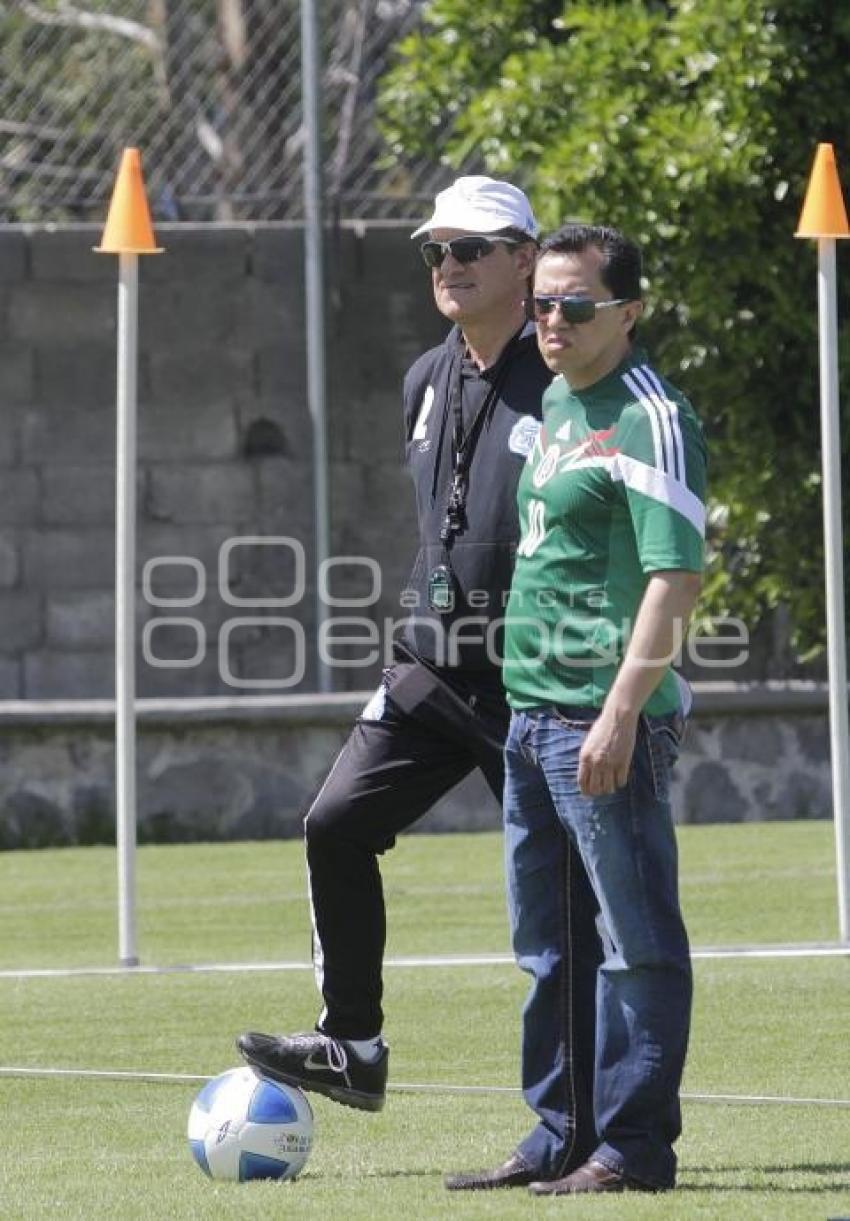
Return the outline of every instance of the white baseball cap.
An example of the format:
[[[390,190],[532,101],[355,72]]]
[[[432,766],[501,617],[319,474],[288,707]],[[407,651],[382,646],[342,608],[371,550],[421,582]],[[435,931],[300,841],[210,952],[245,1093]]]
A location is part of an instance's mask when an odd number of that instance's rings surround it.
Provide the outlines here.
[[[528,234],[530,239],[537,238],[538,228],[529,201],[523,192],[510,183],[479,175],[459,177],[451,186],[437,194],[433,215],[410,235],[415,238],[431,230],[442,228],[464,230],[471,233],[487,234],[511,227]]]

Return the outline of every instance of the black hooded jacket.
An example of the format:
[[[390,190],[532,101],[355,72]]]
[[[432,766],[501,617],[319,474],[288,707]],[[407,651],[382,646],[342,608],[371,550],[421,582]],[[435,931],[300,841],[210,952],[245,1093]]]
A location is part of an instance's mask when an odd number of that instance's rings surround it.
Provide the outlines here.
[[[481,372],[465,355],[461,331],[455,327],[442,344],[422,355],[409,370],[404,383],[406,462],[415,486],[420,547],[401,602],[410,614],[402,639],[407,648],[428,664],[486,671],[499,664],[502,648],[501,621],[510,585],[519,535],[515,487],[539,426],[542,396],[552,377],[539,354],[533,324],[527,324],[493,366]],[[469,470],[464,524],[449,549],[449,563],[454,579],[455,608],[440,615],[429,608],[428,581],[435,568],[446,560],[441,535],[452,482],[454,462],[452,380],[460,367],[464,432],[469,432],[478,417],[477,437]]]

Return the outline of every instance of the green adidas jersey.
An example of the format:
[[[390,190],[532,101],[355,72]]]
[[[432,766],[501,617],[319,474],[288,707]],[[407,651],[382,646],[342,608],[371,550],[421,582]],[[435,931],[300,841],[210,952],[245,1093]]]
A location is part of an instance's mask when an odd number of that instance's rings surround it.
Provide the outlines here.
[[[543,421],[517,486],[522,534],[506,614],[503,678],[510,704],[518,710],[550,703],[601,708],[623,657],[650,574],[663,570],[702,570],[706,456],[700,424],[689,402],[648,364],[645,353],[635,348],[615,370],[589,388],[573,392],[562,376],[557,376],[543,398]],[[644,708],[651,715],[661,715],[678,707],[678,686],[669,669]]]

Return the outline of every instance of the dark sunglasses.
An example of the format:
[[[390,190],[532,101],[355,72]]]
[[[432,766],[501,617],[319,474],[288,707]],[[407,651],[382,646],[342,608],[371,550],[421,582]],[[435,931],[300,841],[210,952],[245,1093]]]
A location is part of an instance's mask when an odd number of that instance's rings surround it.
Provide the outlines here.
[[[537,319],[547,318],[553,309],[557,309],[564,321],[575,324],[584,324],[593,321],[598,310],[625,304],[632,300],[627,298],[601,301],[595,301],[590,297],[578,295],[535,295],[533,299],[534,314]]]
[[[437,268],[441,266],[447,254],[461,264],[469,264],[485,257],[492,253],[499,242],[511,245],[520,244],[516,239],[504,236],[486,237],[482,235],[472,235],[455,238],[444,242],[434,240],[428,240],[421,244],[420,249],[425,264],[430,268]]]

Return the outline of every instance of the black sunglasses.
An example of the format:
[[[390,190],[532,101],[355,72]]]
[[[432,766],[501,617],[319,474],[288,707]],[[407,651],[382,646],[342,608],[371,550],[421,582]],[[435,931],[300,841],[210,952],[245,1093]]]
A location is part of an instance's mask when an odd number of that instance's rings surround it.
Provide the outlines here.
[[[601,301],[595,301],[589,297],[581,295],[533,295],[534,314],[537,319],[547,318],[556,307],[559,311],[561,316],[567,323],[584,324],[593,321],[597,310],[629,303],[630,299],[626,298]]]
[[[495,236],[472,235],[459,237],[443,242],[435,240],[428,240],[421,244],[420,249],[425,264],[430,268],[437,268],[441,266],[447,254],[461,264],[469,264],[487,256],[492,253],[499,242],[511,245],[517,245],[521,243],[516,239],[504,236]]]

